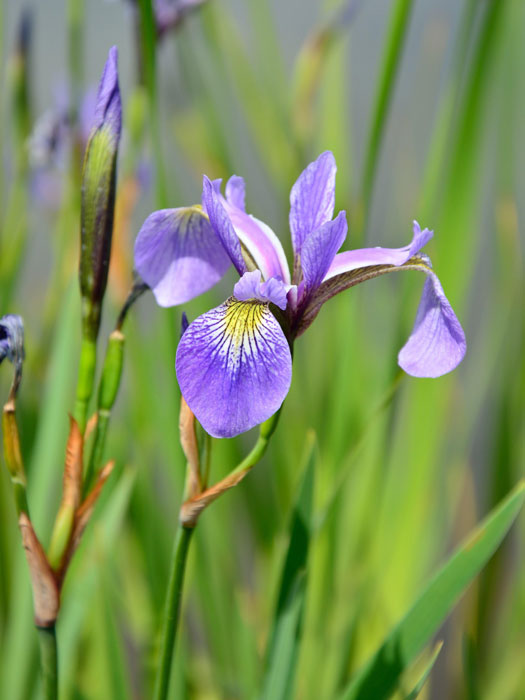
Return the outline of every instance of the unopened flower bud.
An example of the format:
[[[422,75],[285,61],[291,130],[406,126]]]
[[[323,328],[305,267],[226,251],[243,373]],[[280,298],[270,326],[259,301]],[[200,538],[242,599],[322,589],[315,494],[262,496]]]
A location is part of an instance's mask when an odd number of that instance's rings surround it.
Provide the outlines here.
[[[117,48],[113,47],[110,51],[99,86],[94,122],[85,154],[82,178],[81,217],[81,249],[79,274],[82,300],[83,334],[92,340],[96,339],[100,323],[101,307],[106,287],[111,249],[115,199],[117,153],[121,130],[121,115],[122,111],[117,68]]]

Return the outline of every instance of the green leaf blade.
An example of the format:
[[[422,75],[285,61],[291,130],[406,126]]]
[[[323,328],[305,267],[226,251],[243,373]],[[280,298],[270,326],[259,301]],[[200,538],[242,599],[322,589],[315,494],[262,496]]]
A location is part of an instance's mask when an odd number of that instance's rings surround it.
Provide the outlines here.
[[[520,482],[504,501],[490,514],[446,563],[432,580],[403,619],[397,624],[371,659],[357,674],[341,696],[342,700],[359,700],[388,698],[397,685],[400,675],[440,625],[460,596],[493,554],[510,528],[523,504],[525,497],[525,482]]]

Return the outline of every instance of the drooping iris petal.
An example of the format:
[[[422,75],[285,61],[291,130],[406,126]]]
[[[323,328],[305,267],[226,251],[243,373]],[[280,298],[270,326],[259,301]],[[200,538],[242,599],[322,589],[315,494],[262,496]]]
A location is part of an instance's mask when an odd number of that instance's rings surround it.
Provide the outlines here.
[[[222,202],[222,198],[215,185],[216,184],[204,175],[203,180],[203,205],[208,215],[212,227],[237,270],[240,275],[247,271],[247,267],[242,255],[241,245],[231,222]]]
[[[398,355],[398,362],[402,369],[409,374],[418,377],[438,377],[451,371],[460,363],[466,353],[466,341],[464,332],[447,298],[437,277],[433,272],[429,271],[426,279],[413,330],[409,339]]]
[[[263,422],[279,409],[290,387],[292,366],[290,350],[281,328],[266,304],[236,300],[232,297],[222,305],[199,317],[188,327],[179,344],[176,359],[177,378],[185,400],[206,431],[214,437],[232,437]]]
[[[346,211],[341,211],[333,221],[328,221],[315,231],[310,234],[303,244],[301,252],[301,265],[306,288],[310,291],[317,289],[323,280],[337,252],[346,238],[347,230]]]
[[[398,266],[403,264],[420,251],[433,236],[433,231],[426,228],[422,231],[418,223],[413,221],[413,238],[410,244],[401,248],[385,248],[379,247],[358,249],[344,252],[336,255],[324,279],[327,280],[340,274],[368,266],[383,265],[394,265]]]
[[[159,305],[165,307],[184,303],[209,289],[220,280],[230,265],[230,260],[201,208],[195,207],[159,210],[150,215],[144,223],[136,239],[134,255],[136,268],[141,277],[151,288]]]
[[[284,311],[287,305],[287,292],[290,286],[285,284],[280,280],[275,278],[271,278],[265,282],[261,282],[261,270],[255,270],[244,274],[234,287],[234,297],[240,301],[247,301],[253,299],[261,301],[265,303],[272,302]]]
[[[293,186],[290,195],[290,214],[289,218],[292,241],[296,257],[300,254],[303,243],[308,235],[332,219],[335,203],[335,177],[337,168],[333,154],[327,150],[305,169]]]
[[[226,199],[228,203],[244,212],[245,210],[245,187],[244,178],[234,175],[229,178],[225,189]]]

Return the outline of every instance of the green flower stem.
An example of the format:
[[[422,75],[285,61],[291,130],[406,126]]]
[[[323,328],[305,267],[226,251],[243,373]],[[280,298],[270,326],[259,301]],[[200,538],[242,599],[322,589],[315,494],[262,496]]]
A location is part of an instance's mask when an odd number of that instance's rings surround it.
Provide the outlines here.
[[[117,329],[110,334],[99,387],[97,409],[98,417],[93,444],[84,480],[84,495],[88,492],[97,470],[101,467],[105,443],[111,412],[119,390],[122,373],[124,346],[125,337],[121,331]]]
[[[161,653],[160,662],[155,687],[154,700],[164,700],[167,696],[177,628],[180,612],[186,560],[191,536],[201,511],[199,510],[195,517],[195,522],[189,527],[181,523],[177,531],[174,549],[163,624]],[[204,508],[224,491],[215,492],[215,488],[224,482],[238,475],[244,475],[262,458],[279,420],[280,410],[260,426],[259,437],[254,447],[247,456],[223,481],[203,493],[205,503]],[[214,496],[208,500],[205,495],[210,492],[214,492]],[[231,488],[232,483],[223,490]]]
[[[154,700],[165,700],[168,693],[172,660],[180,614],[184,577],[187,557],[193,529],[179,524],[177,531],[174,548],[163,621],[160,662],[155,685]]]
[[[96,341],[85,335],[82,339],[76,397],[74,416],[77,422],[81,432],[83,434],[86,426],[88,406],[93,392],[96,364]]]
[[[248,471],[256,465],[263,456],[267,448],[269,441],[277,426],[280,417],[281,409],[280,409],[260,426],[260,432],[259,437],[255,445],[250,452],[235,469],[231,472],[229,476],[234,476]]]
[[[42,696],[44,700],[55,700],[58,696],[58,664],[57,647],[55,625],[47,628],[41,627],[37,627],[39,638],[41,656],[42,678]]]

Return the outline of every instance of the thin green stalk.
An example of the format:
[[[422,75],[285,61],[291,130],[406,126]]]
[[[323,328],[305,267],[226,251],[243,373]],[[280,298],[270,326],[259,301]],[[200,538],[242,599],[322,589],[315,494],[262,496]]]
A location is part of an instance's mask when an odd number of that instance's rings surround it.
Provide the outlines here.
[[[267,448],[269,441],[275,430],[280,416],[281,408],[277,412],[261,425],[260,432],[257,442],[250,452],[230,474],[229,477],[234,476],[248,471],[256,465],[262,458]]]
[[[254,447],[247,456],[223,481],[201,494],[203,502],[190,519],[193,524],[189,527],[181,522],[178,529],[175,543],[167,597],[162,636],[161,659],[155,686],[154,700],[163,700],[167,697],[174,646],[180,611],[185,565],[191,534],[195,527],[198,518],[203,509],[222,493],[240,481],[231,478],[238,475],[242,477],[261,459],[265,452],[269,441],[274,432],[278,422],[280,414],[280,410],[261,425],[258,439]],[[191,499],[187,503],[200,500],[198,495],[195,499]],[[210,492],[214,492],[211,498],[206,497]],[[183,519],[183,507],[180,514]],[[216,488],[223,484],[223,489]]]
[[[96,341],[84,335],[82,341],[80,357],[75,407],[74,414],[76,420],[82,434],[85,430],[87,418],[88,405],[93,392],[96,364]]]
[[[180,612],[185,569],[191,536],[194,528],[179,525],[177,530],[167,593],[166,604],[163,622],[160,663],[156,680],[154,695],[154,700],[163,700],[167,697],[169,686],[171,668]]]
[[[41,654],[42,682],[42,696],[44,700],[55,700],[58,696],[58,662],[57,647],[55,625],[49,628],[37,627]]]
[[[402,55],[405,37],[408,29],[413,0],[397,0],[393,7],[389,25],[390,31],[387,40],[383,63],[375,100],[371,128],[369,134],[362,185],[364,210],[365,218],[368,215],[378,162],[378,156],[388,115],[389,108]]]

